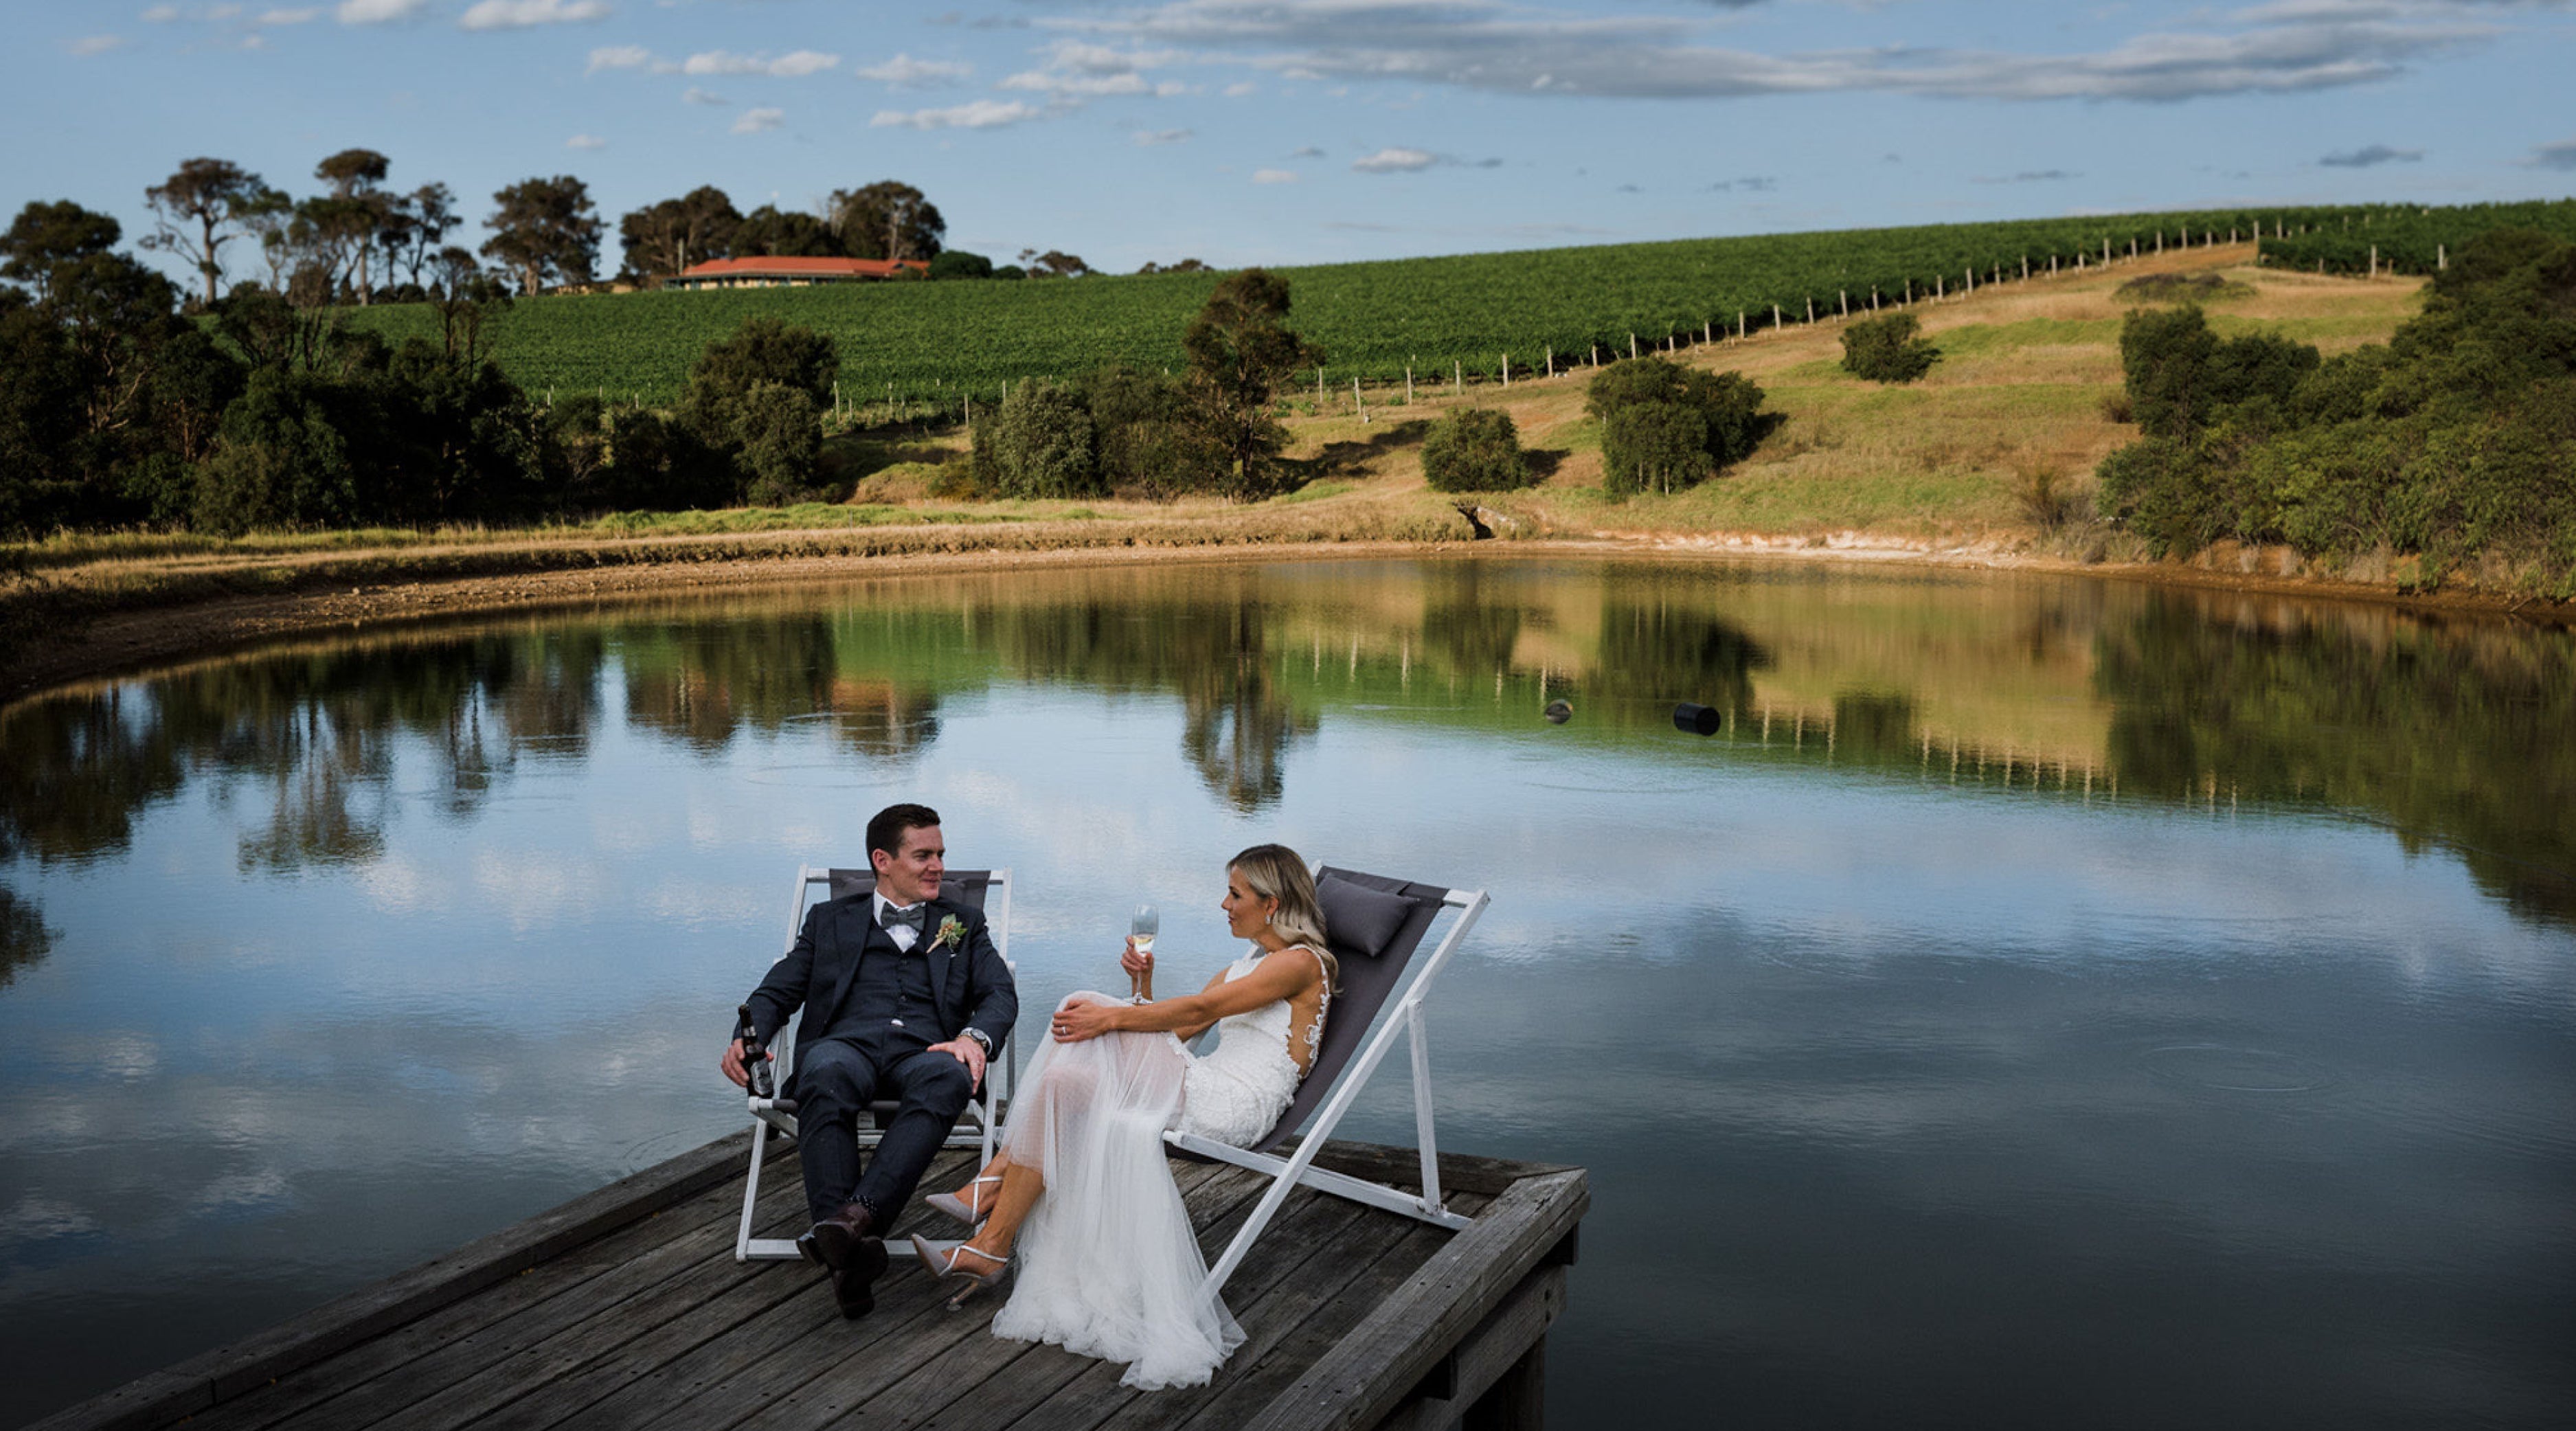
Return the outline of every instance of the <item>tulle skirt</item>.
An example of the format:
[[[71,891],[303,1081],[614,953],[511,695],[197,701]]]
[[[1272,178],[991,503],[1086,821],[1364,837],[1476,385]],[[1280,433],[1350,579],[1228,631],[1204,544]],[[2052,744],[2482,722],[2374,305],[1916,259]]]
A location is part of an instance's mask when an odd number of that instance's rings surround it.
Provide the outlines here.
[[[1207,1268],[1167,1162],[1161,1134],[1178,1120],[1191,1054],[1169,1033],[1121,1033],[1073,1043],[1044,1040],[1023,1075],[1002,1137],[1013,1162],[1040,1170],[1045,1188],[1016,1241],[1017,1278],[1011,1298],[992,1323],[998,1337],[1060,1345],[1070,1352],[1129,1364],[1122,1382],[1142,1389],[1202,1385],[1245,1336],[1220,1299],[1199,1296]],[[1067,999],[1117,1004],[1108,996],[1084,991]]]

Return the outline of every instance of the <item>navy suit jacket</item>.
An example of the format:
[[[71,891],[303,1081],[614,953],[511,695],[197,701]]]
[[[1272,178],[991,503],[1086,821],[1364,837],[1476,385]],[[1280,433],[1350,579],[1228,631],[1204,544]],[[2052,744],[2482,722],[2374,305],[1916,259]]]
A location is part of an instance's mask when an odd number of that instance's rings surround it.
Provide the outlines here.
[[[822,902],[811,908],[794,944],[748,999],[755,1028],[766,1044],[800,1007],[804,1008],[803,1034],[813,1038],[831,1027],[850,988],[874,922],[873,894],[861,894]],[[1012,974],[995,948],[982,912],[944,898],[931,899],[922,938],[934,941],[945,920],[955,919],[964,935],[952,944],[930,948],[925,954],[941,1042],[953,1040],[970,1026],[986,1034],[997,1053],[1016,1020],[1018,1006]]]

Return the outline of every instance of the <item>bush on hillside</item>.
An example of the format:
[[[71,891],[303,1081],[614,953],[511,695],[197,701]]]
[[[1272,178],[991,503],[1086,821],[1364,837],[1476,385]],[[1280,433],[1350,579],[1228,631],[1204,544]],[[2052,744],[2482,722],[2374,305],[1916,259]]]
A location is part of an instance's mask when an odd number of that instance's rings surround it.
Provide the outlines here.
[[[1921,379],[1940,358],[1940,350],[1918,336],[1920,321],[1909,313],[1891,313],[1879,318],[1853,323],[1844,330],[1842,369],[1870,382],[1903,383]]]
[[[977,424],[973,434],[973,462],[977,487],[990,495],[1020,498],[1059,498],[1101,495],[1106,489],[1099,479],[1094,430],[1088,401],[1071,386],[1045,380],[1025,380],[1012,387],[992,418]]]
[[[1749,456],[1782,419],[1762,411],[1763,389],[1738,373],[1715,374],[1652,356],[1619,361],[1598,372],[1587,388],[1587,411],[1602,422],[1605,492],[1617,498],[1644,491],[1669,492],[1687,487]]]
[[[1444,492],[1501,492],[1526,485],[1531,479],[1518,442],[1515,425],[1508,413],[1484,408],[1460,408],[1433,422],[1423,438],[1422,459],[1425,480],[1432,489]]]
[[[1122,495],[1162,500],[1189,491],[1221,491],[1230,485],[1232,462],[1201,424],[1189,385],[1177,377],[1112,367],[1063,383],[1033,380],[1014,386],[995,415],[975,425],[973,436],[973,487],[985,495],[1032,497]]]
[[[786,503],[817,496],[822,437],[821,415],[830,402],[839,364],[835,343],[827,336],[771,317],[748,317],[732,337],[710,343],[694,366],[676,416],[698,445],[680,454],[686,464],[671,484],[705,502]]]
[[[2538,234],[2499,232],[2465,244],[2433,287],[2421,316],[2402,325],[2391,340],[2321,362],[2315,348],[2268,334],[2218,341],[2195,309],[2130,314],[2121,337],[2128,390],[2146,438],[2106,458],[2098,472],[2103,503],[2161,554],[2185,554],[2218,539],[2287,542],[2315,556],[2353,556],[2381,549],[2420,558],[2421,581],[2429,585],[2481,555],[2502,556],[2562,599],[2576,591],[2576,419],[2576,247]]]

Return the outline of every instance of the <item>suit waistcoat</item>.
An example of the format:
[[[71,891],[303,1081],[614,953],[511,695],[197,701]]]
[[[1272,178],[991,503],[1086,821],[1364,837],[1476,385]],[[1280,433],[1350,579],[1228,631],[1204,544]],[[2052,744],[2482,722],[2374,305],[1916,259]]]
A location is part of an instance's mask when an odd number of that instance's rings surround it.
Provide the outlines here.
[[[890,935],[874,921],[873,901],[862,918],[868,932],[848,990],[824,1037],[884,1046],[925,1048],[943,1039],[929,975],[928,956],[930,933],[924,930],[909,953],[898,949]]]

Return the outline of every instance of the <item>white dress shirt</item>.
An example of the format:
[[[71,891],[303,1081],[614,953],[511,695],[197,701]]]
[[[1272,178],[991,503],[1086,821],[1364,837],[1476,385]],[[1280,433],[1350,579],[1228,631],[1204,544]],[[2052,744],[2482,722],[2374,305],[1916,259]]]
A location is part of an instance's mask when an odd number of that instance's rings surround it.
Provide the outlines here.
[[[908,953],[922,936],[922,931],[907,925],[898,925],[886,931],[900,951]],[[878,924],[883,928],[885,912],[889,909],[908,912],[919,905],[895,905],[881,893],[872,895],[872,915]]]

